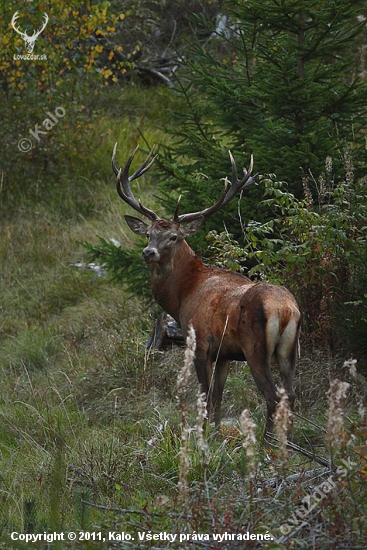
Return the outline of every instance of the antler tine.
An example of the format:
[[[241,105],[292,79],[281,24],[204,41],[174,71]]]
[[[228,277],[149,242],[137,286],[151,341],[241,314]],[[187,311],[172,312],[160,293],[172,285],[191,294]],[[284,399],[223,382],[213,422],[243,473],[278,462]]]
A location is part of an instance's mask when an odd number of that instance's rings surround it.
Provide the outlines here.
[[[46,12],[44,12],[44,17],[45,21],[41,32],[43,31],[46,26],[48,22],[49,18]]]
[[[231,201],[234,196],[246,188],[255,183],[255,177],[251,177],[252,172],[253,168],[253,155],[251,155],[250,165],[248,171],[244,166],[243,171],[244,175],[242,179],[238,179],[238,173],[236,163],[230,150],[229,154],[232,167],[232,175],[231,186],[224,201],[224,205]]]
[[[147,157],[140,167],[129,177],[130,182],[139,177],[149,170],[158,156],[158,154],[155,154],[151,161],[150,159],[154,152],[155,148],[155,146],[153,146]],[[135,151],[140,147],[138,146]]]
[[[139,213],[149,218],[153,221],[159,220],[160,219],[154,211],[143,206],[140,201],[137,201],[131,190],[130,183],[149,170],[158,155],[155,155],[151,161],[150,159],[153,153],[154,149],[151,150],[148,156],[139,168],[130,176],[128,175],[131,164],[134,157],[140,146],[137,146],[129,158],[124,168],[122,169],[118,169],[115,163],[117,147],[117,142],[116,142],[113,150],[112,159],[112,169],[116,176],[116,184],[118,193],[120,198]]]
[[[23,32],[16,27],[16,23],[19,17],[19,13],[20,12],[16,11],[13,16],[12,19],[11,23],[14,29],[19,34],[23,37],[27,36],[27,34]]]
[[[33,37],[37,37],[42,33],[45,28],[47,24],[49,19],[47,13],[44,12],[44,22],[42,28],[33,32]]]
[[[200,217],[204,217],[208,216],[216,211],[220,209],[220,208],[224,202],[227,192],[227,181],[226,181],[220,197],[218,201],[213,205],[201,211],[179,215],[177,215],[178,209],[176,206],[175,215],[173,221],[177,223],[186,223],[194,220]]]
[[[19,13],[17,10],[13,15],[11,23],[14,27],[14,24],[17,20],[19,17]]]
[[[244,176],[242,180],[238,180],[238,174],[236,164],[232,155],[231,151],[229,151],[229,154],[232,167],[232,180],[237,184],[243,184],[247,182],[247,181],[250,177],[252,173],[253,167],[253,156],[251,153],[250,165],[248,171],[244,166],[243,170]]]
[[[200,217],[205,217],[217,211],[231,201],[236,194],[255,183],[255,176],[251,176],[253,168],[253,155],[251,155],[251,159],[249,169],[244,168],[243,171],[244,175],[242,179],[238,179],[238,173],[235,161],[230,151],[229,153],[232,169],[232,179],[230,182],[230,188],[227,190],[228,179],[225,177],[225,186],[218,201],[212,206],[201,211],[185,214],[179,216],[178,213],[179,202],[176,208],[173,220],[177,223],[184,223],[195,220]]]
[[[180,195],[178,199],[176,207],[174,212],[173,221],[177,223],[179,223],[178,220],[179,216],[178,214],[180,207],[180,206],[182,195]]]

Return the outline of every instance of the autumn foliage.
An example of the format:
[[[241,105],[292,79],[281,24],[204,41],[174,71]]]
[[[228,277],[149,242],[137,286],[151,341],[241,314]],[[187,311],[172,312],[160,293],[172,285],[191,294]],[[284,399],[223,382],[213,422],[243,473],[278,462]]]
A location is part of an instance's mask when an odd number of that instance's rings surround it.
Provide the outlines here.
[[[117,81],[117,77],[100,59],[104,51],[104,42],[111,40],[126,16],[122,13],[111,13],[109,2],[94,3],[90,2],[55,2],[50,6],[48,2],[26,3],[19,10],[19,3],[12,1],[7,3],[1,25],[0,47],[3,52],[0,67],[1,80],[5,83],[9,91],[20,93],[37,87],[38,91],[51,93],[64,83],[89,73],[100,75],[107,80],[111,76],[113,81]],[[12,28],[11,19],[16,10],[19,14],[17,27],[31,36],[35,30],[41,27],[44,12],[48,15],[49,21],[36,43],[33,59],[26,60],[17,58],[26,53],[23,38]],[[117,59],[117,55],[123,51],[123,44],[115,44],[109,48],[108,61],[115,57],[115,71],[123,74],[126,70],[122,59]]]

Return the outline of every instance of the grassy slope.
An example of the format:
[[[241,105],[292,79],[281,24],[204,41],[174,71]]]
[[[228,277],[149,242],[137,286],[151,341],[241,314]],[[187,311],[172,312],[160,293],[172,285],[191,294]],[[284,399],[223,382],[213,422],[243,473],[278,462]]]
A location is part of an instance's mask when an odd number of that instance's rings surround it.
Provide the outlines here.
[[[126,210],[114,193],[109,165],[110,145],[118,139],[121,164],[139,139],[138,126],[151,142],[164,140],[161,132],[151,126],[163,107],[155,92],[133,99],[134,91],[124,105],[130,104],[130,116],[122,114],[100,121],[99,133],[113,132],[95,152],[94,165],[100,160],[103,177],[89,183],[94,207],[87,217],[62,218],[54,207],[51,212],[45,204],[29,205],[7,220],[2,228],[0,258],[2,273],[0,373],[0,531],[3,548],[26,548],[25,544],[8,542],[9,531],[34,532],[84,529],[110,531],[164,530],[168,532],[196,531],[200,533],[274,530],[293,513],[296,501],[307,495],[306,482],[300,481],[291,489],[274,490],[263,486],[261,494],[251,489],[242,437],[236,429],[223,430],[222,437],[209,437],[210,459],[203,458],[194,436],[190,435],[188,490],[186,495],[179,491],[178,482],[186,473],[180,469],[181,419],[176,394],[177,374],[183,363],[183,352],[148,354],[144,347],[150,325],[150,315],[146,307],[127,294],[122,287],[71,266],[70,262],[86,259],[80,241],[114,237],[129,247],[133,243],[120,217]],[[365,493],[356,466],[344,486],[338,485],[349,505],[349,514],[346,518],[340,498],[325,498],[312,516],[307,516],[308,525],[291,538],[289,544],[306,544],[314,537],[317,547],[327,547],[331,538],[341,549],[346,540],[361,544],[366,525]],[[325,396],[329,381],[340,368],[320,355],[316,361],[306,357],[301,360],[298,382],[299,411],[320,424],[325,424],[326,407]],[[225,389],[224,416],[238,419],[243,408],[249,408],[258,425],[258,437],[263,423],[264,406],[246,366],[236,364]],[[286,475],[316,466],[299,455],[292,455],[285,470],[280,470],[277,452],[266,455],[260,444],[256,452],[259,479],[272,477],[276,472]],[[295,440],[325,456],[322,430],[296,418]],[[181,405],[186,409],[186,422],[194,427],[197,384],[193,374]],[[63,548],[114,548],[114,544],[91,543],[54,544]],[[139,197],[154,202],[151,189],[137,184]],[[349,404],[350,417],[355,418],[356,389]],[[127,514],[115,509],[134,509],[141,514]],[[174,515],[184,511],[190,509],[190,519]],[[102,509],[86,505],[82,501],[94,503]],[[340,525],[336,531],[332,527],[338,520]]]

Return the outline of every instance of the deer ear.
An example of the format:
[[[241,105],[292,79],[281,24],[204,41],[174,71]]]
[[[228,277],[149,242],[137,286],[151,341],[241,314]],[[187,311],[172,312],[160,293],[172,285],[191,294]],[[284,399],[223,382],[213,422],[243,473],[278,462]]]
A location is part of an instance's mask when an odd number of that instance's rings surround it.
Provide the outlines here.
[[[185,224],[181,230],[184,236],[184,237],[188,237],[192,236],[196,234],[204,220],[204,216],[201,216],[195,220],[192,221]]]
[[[132,216],[127,215],[125,216],[124,216],[127,223],[130,229],[136,234],[146,236],[147,232],[149,228],[149,225],[137,218]]]

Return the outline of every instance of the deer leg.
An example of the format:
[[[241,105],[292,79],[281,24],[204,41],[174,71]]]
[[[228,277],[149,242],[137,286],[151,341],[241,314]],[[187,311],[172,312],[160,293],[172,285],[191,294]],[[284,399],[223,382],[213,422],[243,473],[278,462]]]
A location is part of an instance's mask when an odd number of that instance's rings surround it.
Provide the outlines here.
[[[271,358],[266,345],[265,336],[256,334],[251,337],[247,337],[243,347],[243,351],[256,384],[265,399],[267,408],[267,417],[264,436],[265,439],[267,433],[273,433],[273,416],[275,412],[278,399],[276,388],[271,372]]]
[[[212,363],[211,359],[207,354],[199,353],[197,352],[196,357],[194,362],[198,380],[200,385],[200,391],[206,395],[207,409],[208,421],[210,424],[210,419],[212,407],[212,394],[211,390],[212,370]]]
[[[298,347],[299,325],[297,326],[293,323],[289,323],[282,334],[280,341],[277,345],[275,351],[275,358],[278,365],[284,387],[288,395],[290,405],[293,410],[294,400],[295,402],[295,395],[293,387],[295,369],[297,358]]]
[[[295,396],[293,385],[295,368],[295,361],[288,355],[283,355],[280,353],[276,352],[275,356],[278,365],[282,380],[283,386],[287,393],[291,410],[294,406]]]
[[[296,364],[298,348],[298,337],[293,343],[292,347],[289,351],[289,347],[282,346],[282,340],[278,345],[275,352],[275,356],[281,376],[284,388],[287,393],[291,410],[294,410],[295,395],[293,383],[294,381],[295,368]],[[288,438],[290,441],[292,434],[292,424],[291,424],[288,431]]]
[[[275,412],[278,399],[276,388],[271,372],[271,360],[274,350],[269,345],[267,334],[267,319],[263,303],[257,300],[252,302],[247,303],[248,296],[245,295],[241,309],[241,314],[238,331],[242,344],[242,349],[247,361],[256,384],[265,399],[267,408],[267,417],[264,436],[264,440],[267,433],[271,434],[273,431],[273,416]]]
[[[253,377],[258,388],[264,397],[266,402],[267,410],[267,417],[264,438],[267,433],[273,433],[273,416],[276,410],[277,398],[277,393],[273,378],[271,374],[270,365],[268,361],[264,363],[260,363],[247,358],[248,363]]]
[[[215,364],[212,363],[212,359],[209,352],[204,360],[201,354],[196,357],[195,362],[195,366],[201,390],[206,395],[208,419],[208,423],[210,421],[212,410],[214,413],[214,419],[216,428],[220,424],[222,396],[229,369],[230,361],[222,361],[218,360]]]
[[[217,361],[214,368],[215,368],[212,392],[212,401],[214,412],[215,427],[218,427],[220,423],[221,417],[221,409],[222,399],[224,387],[228,374],[229,369],[230,361],[226,360]]]

